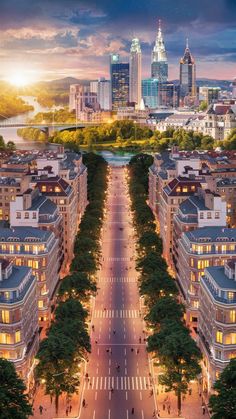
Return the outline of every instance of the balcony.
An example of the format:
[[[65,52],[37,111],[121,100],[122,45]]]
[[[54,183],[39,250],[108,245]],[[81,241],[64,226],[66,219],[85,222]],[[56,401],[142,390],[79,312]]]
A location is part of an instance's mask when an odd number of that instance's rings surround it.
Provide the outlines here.
[[[205,286],[210,293],[214,300],[220,303],[229,304],[236,304],[236,298],[232,299],[225,298],[218,296],[218,295],[215,291],[210,282],[206,276],[203,276],[202,279],[202,281]]]

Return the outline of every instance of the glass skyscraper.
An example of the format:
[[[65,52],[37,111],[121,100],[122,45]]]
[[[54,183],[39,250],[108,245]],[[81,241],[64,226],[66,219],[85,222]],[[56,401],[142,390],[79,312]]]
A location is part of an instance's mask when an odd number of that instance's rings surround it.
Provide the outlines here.
[[[196,84],[196,68],[195,61],[190,51],[187,39],[184,55],[181,59],[180,62],[180,97],[183,98],[187,96],[194,97],[195,97],[197,93]]]
[[[111,92],[112,110],[116,110],[120,107],[126,107],[129,101],[129,63],[125,62],[120,62],[120,56],[117,54],[112,54],[111,57],[110,68],[111,88]]]
[[[140,107],[141,101],[141,61],[142,59],[140,43],[138,38],[134,38],[132,41],[130,51],[130,82],[129,97],[129,101],[136,104]]]
[[[147,106],[151,109],[154,109],[158,107],[158,80],[156,79],[148,78],[150,79],[146,79],[142,80],[142,97],[144,101],[145,106]]]
[[[151,77],[158,80],[158,82],[162,83],[163,82],[167,82],[168,78],[168,64],[166,51],[162,33],[160,20],[159,22],[159,26],[155,44],[153,50],[152,54],[151,71]]]

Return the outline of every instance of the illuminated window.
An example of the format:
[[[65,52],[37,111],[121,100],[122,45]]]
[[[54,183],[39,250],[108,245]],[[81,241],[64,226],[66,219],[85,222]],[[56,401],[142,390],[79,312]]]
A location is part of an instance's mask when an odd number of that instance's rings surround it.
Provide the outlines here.
[[[39,300],[38,303],[38,308],[41,309],[44,307],[44,303],[43,300]]]
[[[42,266],[45,267],[46,265],[46,259],[44,257],[42,260]],[[43,248],[43,250],[44,250],[44,249]]]
[[[193,267],[194,267],[194,259],[192,257],[190,260],[190,266]]]
[[[28,267],[33,267],[33,261],[32,260],[28,260]]]
[[[191,191],[195,191],[195,185],[192,185],[191,187]]]
[[[231,251],[235,251],[235,245],[234,244],[230,244],[229,247],[230,252]]]
[[[216,334],[216,342],[219,343],[223,343],[223,333],[221,331],[217,331]]]
[[[188,187],[183,187],[182,190],[183,194],[184,193],[188,192]]]
[[[14,253],[14,245],[9,245],[9,251],[10,253]]]
[[[46,295],[47,293],[47,289],[46,284],[44,285],[43,286],[40,291],[41,296],[42,295]]]
[[[20,258],[16,258],[15,260],[15,264],[18,266],[21,266],[21,259]]]
[[[24,248],[25,252],[29,252],[30,250],[30,246],[29,245],[25,245]]]
[[[227,246],[226,245],[222,245],[221,249],[222,251],[222,253],[227,251]]]
[[[38,254],[38,247],[39,246],[35,245],[33,247],[33,252],[34,254]]]
[[[37,261],[33,261],[33,267],[34,269],[38,269],[39,265],[39,262]]]
[[[11,344],[11,335],[7,333],[0,333],[0,344]]]
[[[179,187],[177,187],[176,190],[177,193],[181,192],[181,188]]]
[[[235,299],[234,298],[234,293],[232,292],[228,292],[228,294],[227,295],[229,300]]]
[[[226,335],[225,340],[225,344],[236,344],[236,333],[230,333]]]
[[[64,199],[60,199],[59,202],[60,205],[64,205],[65,204],[65,200]]]
[[[10,321],[9,311],[7,310],[2,310],[1,313],[2,322],[5,323],[9,323]]]
[[[61,193],[61,188],[57,186],[55,186],[55,192],[59,193],[60,191]]]
[[[16,331],[15,334],[15,343],[19,343],[21,340],[21,332],[20,331]]]
[[[42,190],[41,188],[42,192],[46,192],[47,190],[46,185],[42,185]]]
[[[236,310],[230,310],[229,315],[230,323],[235,323],[236,321]]]
[[[199,307],[199,302],[197,301],[193,301],[193,307],[196,309],[200,308]]]
[[[232,359],[236,358],[236,353],[234,352],[228,354],[228,359]]]
[[[10,292],[9,291],[5,291],[4,294],[4,298],[7,300],[11,299],[10,298]]]

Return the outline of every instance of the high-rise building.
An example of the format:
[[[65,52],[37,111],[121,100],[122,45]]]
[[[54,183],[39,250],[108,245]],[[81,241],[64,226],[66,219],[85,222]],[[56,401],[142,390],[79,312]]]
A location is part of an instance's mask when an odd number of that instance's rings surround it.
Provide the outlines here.
[[[98,80],[92,80],[94,81],[90,81],[90,92],[92,93],[96,93],[97,95],[98,91]]]
[[[150,109],[154,109],[158,107],[158,80],[149,78],[150,79],[143,79],[142,82],[142,97],[144,101],[145,106],[149,107]]]
[[[119,54],[112,54],[110,64],[111,86],[111,92],[112,110],[116,110],[120,107],[126,107],[129,100],[129,62],[121,62]]]
[[[203,86],[199,88],[199,100],[203,100],[209,105],[213,103],[217,103],[219,101],[219,97],[221,90],[221,88],[219,87],[215,87]]]
[[[142,65],[141,61],[142,59],[140,43],[138,38],[134,38],[132,41],[130,51],[130,79],[129,94],[129,98],[130,102],[136,103],[140,107],[141,99],[141,65]]]
[[[183,98],[187,96],[194,97],[195,97],[197,93],[196,84],[196,68],[195,61],[190,51],[187,39],[184,55],[181,59],[180,62],[180,97]]]
[[[69,110],[72,111],[76,109],[76,103],[77,93],[78,93],[80,88],[80,84],[72,84],[74,85],[70,85],[69,100]]]
[[[232,83],[232,98],[235,99],[236,99],[236,78],[235,78]]]
[[[111,84],[110,80],[106,80],[105,78],[100,78],[98,81],[97,98],[99,106],[100,104],[100,109],[103,110],[111,110],[111,93],[110,88],[111,90]]]
[[[162,33],[161,24],[160,20],[159,22],[159,26],[155,44],[152,53],[151,73],[151,77],[158,80],[160,83],[165,82],[168,80],[168,64],[166,51]]]
[[[158,105],[161,106],[175,108],[179,106],[179,87],[177,86],[173,83],[164,82],[159,84],[158,95]]]

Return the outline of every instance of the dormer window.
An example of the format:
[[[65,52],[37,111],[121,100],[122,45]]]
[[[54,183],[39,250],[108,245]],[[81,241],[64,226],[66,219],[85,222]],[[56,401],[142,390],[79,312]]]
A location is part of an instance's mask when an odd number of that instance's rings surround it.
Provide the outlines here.
[[[16,213],[16,218],[19,219],[21,219],[21,213],[19,212]]]
[[[29,212],[25,212],[24,218],[27,219],[29,219]]]

